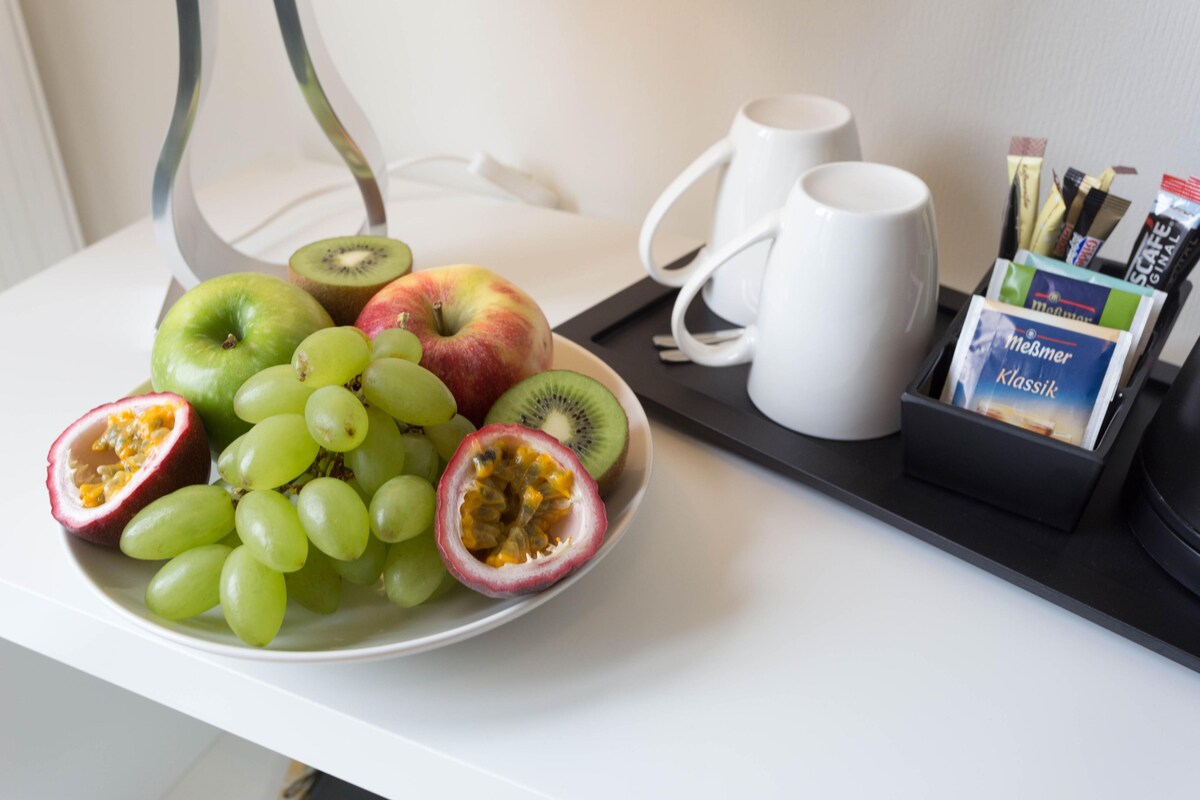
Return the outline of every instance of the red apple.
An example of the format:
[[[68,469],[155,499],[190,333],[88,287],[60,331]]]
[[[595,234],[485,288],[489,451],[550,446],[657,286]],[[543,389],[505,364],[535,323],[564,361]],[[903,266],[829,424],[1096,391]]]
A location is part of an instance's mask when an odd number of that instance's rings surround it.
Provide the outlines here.
[[[420,364],[439,376],[452,392],[458,402],[458,412],[480,427],[487,413],[498,397],[522,379],[549,368],[552,361],[552,336],[548,322],[538,305],[519,288],[481,266],[462,264],[417,271],[398,278],[379,291],[365,306],[355,325],[373,338],[380,330],[404,326],[419,338],[424,349]]]

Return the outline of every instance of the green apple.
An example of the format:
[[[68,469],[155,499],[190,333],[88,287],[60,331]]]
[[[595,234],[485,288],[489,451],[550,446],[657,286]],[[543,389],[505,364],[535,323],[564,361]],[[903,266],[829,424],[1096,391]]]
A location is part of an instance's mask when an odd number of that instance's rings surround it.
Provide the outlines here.
[[[201,415],[212,448],[218,452],[252,426],[235,416],[232,398],[245,380],[266,367],[289,363],[298,344],[316,330],[332,326],[331,317],[311,295],[281,279],[259,273],[235,273],[210,279],[190,290],[172,307],[162,322],[154,342],[151,361],[151,380],[156,391],[172,391],[186,398]]]

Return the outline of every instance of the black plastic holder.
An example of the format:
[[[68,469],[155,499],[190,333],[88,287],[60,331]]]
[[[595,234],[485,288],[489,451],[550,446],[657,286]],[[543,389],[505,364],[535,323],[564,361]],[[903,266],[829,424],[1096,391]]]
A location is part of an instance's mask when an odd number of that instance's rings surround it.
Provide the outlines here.
[[[1192,286],[1185,282],[1167,298],[1144,352],[1134,370],[1128,385],[1118,390],[1108,405],[1095,449],[1088,450],[942,402],[940,397],[966,314],[965,303],[941,337],[902,396],[902,439],[907,473],[1066,531],[1074,529],[1087,505],[1116,441],[1121,438],[1127,417],[1149,377]],[[985,291],[987,276],[976,293]]]
[[[1073,534],[905,473],[903,444],[899,434],[865,442],[839,442],[804,436],[781,427],[755,410],[746,393],[747,366],[717,369],[661,362],[650,337],[670,331],[670,318],[676,292],[646,278],[559,326],[556,331],[599,356],[621,375],[655,418],[824,493],[1200,673],[1200,600],[1162,570],[1129,532],[1121,504],[1122,486],[1139,439],[1179,369],[1146,359],[1139,392],[1126,392],[1111,412],[1093,492],[1083,506]],[[943,286],[939,300],[937,341],[943,341],[968,296]],[[687,313],[691,331],[730,327],[698,301]]]

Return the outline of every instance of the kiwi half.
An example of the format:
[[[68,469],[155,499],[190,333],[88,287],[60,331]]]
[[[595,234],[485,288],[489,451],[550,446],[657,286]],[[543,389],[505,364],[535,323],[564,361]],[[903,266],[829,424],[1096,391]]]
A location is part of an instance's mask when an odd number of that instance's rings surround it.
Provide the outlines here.
[[[513,386],[498,399],[487,415],[485,424],[501,423],[518,424],[541,430],[553,436],[576,453],[587,471],[595,480],[602,495],[612,488],[623,470],[629,445],[628,418],[618,400],[604,385],[589,377],[570,370],[549,370],[534,375]]]
[[[326,239],[309,244],[296,251],[289,260],[288,273],[290,281],[316,298],[338,325],[353,325],[365,304],[385,285],[412,270],[412,252],[406,243],[391,238],[372,236],[351,236]]]

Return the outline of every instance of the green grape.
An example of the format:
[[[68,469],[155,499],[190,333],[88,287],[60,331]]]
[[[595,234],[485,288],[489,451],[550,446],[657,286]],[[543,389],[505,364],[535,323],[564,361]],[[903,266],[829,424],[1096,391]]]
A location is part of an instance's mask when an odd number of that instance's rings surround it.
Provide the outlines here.
[[[306,471],[318,455],[319,445],[310,436],[303,416],[296,414],[283,414],[267,418],[253,427],[243,438],[239,448],[236,468],[241,480],[241,486],[250,489],[271,489],[281,486]]]
[[[389,480],[373,496],[369,509],[371,530],[382,541],[391,543],[403,541],[418,536],[433,525],[436,508],[436,492],[430,482],[419,476],[404,475]]]
[[[299,495],[297,510],[300,521],[311,543],[326,554],[335,559],[345,561],[356,559],[363,554],[369,540],[370,528],[367,509],[359,495],[348,484],[333,478],[316,478],[305,485]]]
[[[424,431],[425,435],[431,440],[440,458],[447,462],[451,459],[460,444],[465,437],[475,432],[476,428],[472,422],[460,414],[456,414],[450,421],[439,425],[425,426]]]
[[[220,454],[217,461],[217,471],[221,478],[231,485],[241,487],[241,477],[237,467],[241,444],[245,437],[245,433],[232,441]]]
[[[437,483],[439,471],[439,459],[435,448],[431,440],[422,433],[414,432],[402,433],[403,444],[405,449],[405,461],[404,474],[413,475],[425,478],[431,483]]]
[[[430,596],[426,602],[432,602],[444,596],[460,584],[456,578],[452,574],[447,572],[440,584]]]
[[[371,497],[361,485],[356,478],[350,477],[346,482],[358,495],[365,505],[369,505]]]
[[[226,559],[221,572],[219,597],[226,621],[237,636],[245,643],[257,647],[265,646],[273,640],[281,627],[286,607],[286,586],[283,574],[270,568],[258,561],[248,547],[244,546],[232,551]]]
[[[217,485],[195,485],[181,488],[152,502],[136,514],[125,527],[120,538],[120,550],[130,557],[145,560],[156,560],[172,558],[194,547],[216,543],[234,528],[234,508],[230,495]]]
[[[372,360],[390,357],[399,358],[414,363],[419,363],[423,354],[422,346],[418,337],[410,331],[400,328],[390,328],[378,332],[371,344],[371,356]]]
[[[358,447],[345,453],[344,463],[354,473],[354,477],[369,500],[384,482],[403,473],[406,453],[403,439],[393,419],[380,409],[372,406],[366,409],[368,420],[366,436]]]
[[[174,620],[188,618],[202,613],[216,606],[219,602],[220,578],[224,562],[232,549],[222,544],[210,544],[190,549],[167,562],[152,578],[146,589],[145,602],[150,611],[163,618]]]
[[[370,346],[362,332],[351,326],[318,330],[303,340],[295,350],[291,363],[296,376],[303,384],[313,387],[344,384],[360,374],[370,360]]]
[[[322,614],[332,614],[338,609],[341,597],[341,578],[334,568],[334,561],[316,548],[310,548],[305,565],[298,571],[284,574],[288,597],[311,611]]]
[[[332,561],[333,568],[344,579],[352,583],[363,586],[371,586],[379,580],[388,551],[388,545],[371,535],[368,541],[367,547],[359,558],[351,561]]]
[[[235,529],[217,542],[221,544],[233,549],[244,544]],[[236,523],[236,510],[235,512],[235,525]]]
[[[219,478],[211,484],[216,486],[227,492],[231,497],[236,505],[237,501],[244,492],[241,488],[230,483],[222,478]]]
[[[308,551],[308,541],[294,506],[284,495],[272,490],[249,491],[238,503],[235,514],[236,527],[240,539],[261,563],[280,572],[293,572],[303,567]]]
[[[439,588],[447,573],[432,536],[422,536],[409,540],[392,544],[389,549],[383,572],[385,591],[390,601],[401,607],[413,607],[430,599]]]
[[[286,413],[303,414],[307,400],[314,390],[313,384],[299,382],[290,363],[266,368],[247,379],[238,390],[233,401],[233,407],[237,416],[247,422],[257,423],[271,416]]]
[[[368,402],[379,407],[400,422],[417,426],[436,425],[450,421],[456,413],[456,401],[449,389],[434,373],[416,364],[397,358],[384,358],[371,362],[364,370],[362,376],[362,391]]]
[[[332,452],[344,452],[359,446],[367,434],[369,423],[366,410],[355,394],[344,387],[331,385],[322,387],[314,391],[305,405],[304,416],[309,435],[321,446]]]

